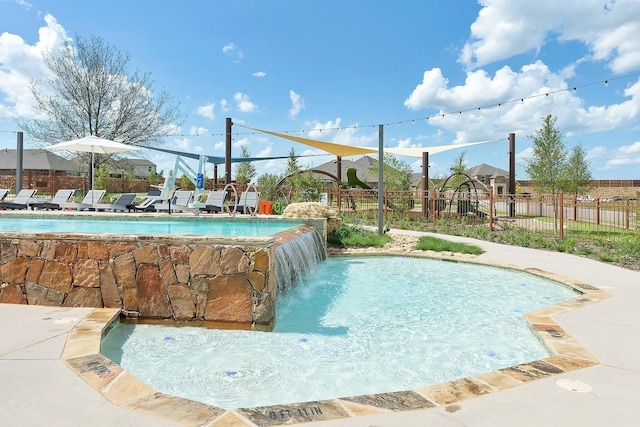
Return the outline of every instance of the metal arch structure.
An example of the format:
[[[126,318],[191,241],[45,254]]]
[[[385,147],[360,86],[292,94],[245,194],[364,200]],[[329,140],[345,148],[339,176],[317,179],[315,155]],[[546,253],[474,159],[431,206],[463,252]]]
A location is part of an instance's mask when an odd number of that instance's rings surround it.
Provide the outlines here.
[[[479,210],[479,204],[478,190],[475,181],[468,175],[462,172],[458,172],[449,176],[442,184],[439,191],[440,193],[444,193],[447,191],[452,191],[450,199],[448,201],[448,211],[451,212],[454,201],[456,201],[456,213],[463,215],[470,212],[482,218],[487,214]],[[447,188],[447,183],[455,177],[463,177],[466,179],[463,181],[454,188],[453,187]],[[444,210],[447,204],[447,200],[443,200],[441,205],[439,206],[441,210]],[[468,198],[463,200],[460,196],[465,190],[468,194]],[[473,190],[474,198],[471,194]]]

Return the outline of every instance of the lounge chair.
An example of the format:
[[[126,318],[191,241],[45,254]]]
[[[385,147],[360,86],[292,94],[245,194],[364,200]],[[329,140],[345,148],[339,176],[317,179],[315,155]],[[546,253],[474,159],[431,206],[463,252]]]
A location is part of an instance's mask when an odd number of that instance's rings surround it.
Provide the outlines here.
[[[0,208],[3,209],[16,210],[27,209],[31,198],[34,196],[37,190],[25,189],[21,189],[15,197],[12,202],[0,202]]]
[[[156,211],[161,211],[180,212],[189,212],[193,210],[188,206],[192,201],[194,193],[193,191],[181,190],[176,190],[170,202],[171,203],[158,203],[154,206]]]
[[[35,209],[54,210],[61,210],[61,204],[68,203],[76,190],[68,189],[61,189],[56,192],[54,196],[50,201],[46,201],[29,203],[29,208],[33,210]]]
[[[136,211],[142,211],[146,212],[155,211],[155,205],[159,200],[157,196],[153,197],[150,193],[144,200],[137,204],[133,204],[127,207]]]
[[[76,210],[86,210],[91,209],[93,205],[101,202],[107,190],[89,190],[82,201],[83,202],[78,203],[74,202],[69,202],[60,204],[61,209]]]
[[[138,194],[132,193],[122,194],[111,204],[107,203],[94,203],[90,209],[97,211],[104,211],[108,210],[113,212],[117,211],[121,211],[130,210],[137,195]]]
[[[9,189],[0,189],[0,202],[3,202],[5,197],[8,195],[9,191]]]
[[[223,211],[225,203],[227,192],[218,190],[213,190],[208,193],[206,201],[204,203],[205,206],[203,210],[210,213],[218,213]]]
[[[235,208],[236,211],[242,213],[248,213],[254,216],[257,212],[258,206],[260,193],[255,191],[251,191],[249,192],[245,191],[241,193],[239,201]]]

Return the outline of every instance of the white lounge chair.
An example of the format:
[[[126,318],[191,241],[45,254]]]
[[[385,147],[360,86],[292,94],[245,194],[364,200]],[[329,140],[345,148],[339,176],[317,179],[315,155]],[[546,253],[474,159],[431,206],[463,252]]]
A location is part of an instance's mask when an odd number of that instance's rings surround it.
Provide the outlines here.
[[[189,207],[189,205],[192,201],[194,193],[193,191],[181,190],[177,190],[174,194],[169,203],[158,203],[154,206],[156,211],[162,212],[160,211],[181,212],[190,212],[194,209]]]
[[[254,215],[257,213],[260,194],[259,192],[253,191],[249,192],[245,191],[241,193],[238,204],[236,206],[236,211],[242,213],[248,213]]]
[[[206,201],[204,203],[205,206],[203,210],[210,213],[218,213],[223,211],[227,194],[225,191],[215,190],[211,190],[208,194]]]
[[[27,189],[21,189],[18,193],[14,198],[12,202],[0,202],[0,208],[5,209],[16,210],[27,209],[31,198],[34,196],[37,190]]]
[[[8,194],[9,192],[9,189],[0,189],[0,201],[1,203]]]
[[[159,202],[157,196],[153,196],[149,195],[141,202],[133,206],[133,210],[136,211],[145,211],[143,212],[155,211],[155,204]]]
[[[134,206],[134,201],[138,194],[132,193],[122,194],[111,204],[107,203],[96,203],[92,205],[91,209],[98,211],[103,211],[108,210],[113,212],[118,211],[131,210]]]
[[[60,204],[61,209],[78,210],[87,210],[91,208],[95,204],[101,202],[107,190],[89,190],[82,201],[81,203],[69,202]]]
[[[72,189],[61,189],[57,191],[52,199],[48,201],[29,203],[29,207],[33,210],[35,209],[56,210],[61,210],[61,204],[68,203],[76,190]]]

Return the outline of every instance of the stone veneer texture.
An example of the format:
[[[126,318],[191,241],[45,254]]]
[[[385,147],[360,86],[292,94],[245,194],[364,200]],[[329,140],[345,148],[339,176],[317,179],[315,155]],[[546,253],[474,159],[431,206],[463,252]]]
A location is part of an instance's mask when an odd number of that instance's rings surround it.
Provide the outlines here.
[[[208,238],[189,236],[136,236],[57,234],[1,234],[0,239],[0,303],[6,303],[74,307],[120,308],[133,317],[152,319],[170,319],[182,321],[203,321],[226,322],[249,325],[254,324],[271,327],[274,319],[275,248],[284,241],[314,230],[309,226],[299,226],[276,237],[242,237]]]

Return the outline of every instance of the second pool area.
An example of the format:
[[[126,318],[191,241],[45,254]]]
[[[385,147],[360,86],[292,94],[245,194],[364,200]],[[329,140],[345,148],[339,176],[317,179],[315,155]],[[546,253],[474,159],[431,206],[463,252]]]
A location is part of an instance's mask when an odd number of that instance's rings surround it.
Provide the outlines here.
[[[254,407],[412,389],[544,358],[550,354],[522,317],[524,313],[575,297],[576,292],[555,282],[518,271],[460,263],[401,257],[335,257],[323,262],[285,294],[278,295],[274,332],[214,330],[144,325],[119,325],[110,332],[101,345],[104,354],[157,390],[223,408]]]
[[[301,224],[301,221],[276,219],[248,219],[224,217],[181,217],[174,215],[159,215],[152,217],[137,215],[118,214],[114,215],[96,215],[94,213],[75,215],[3,215],[0,224],[0,232],[59,233],[75,233],[102,234],[106,233],[124,235],[132,234],[152,236],[161,235],[233,236],[259,237],[269,236]]]

